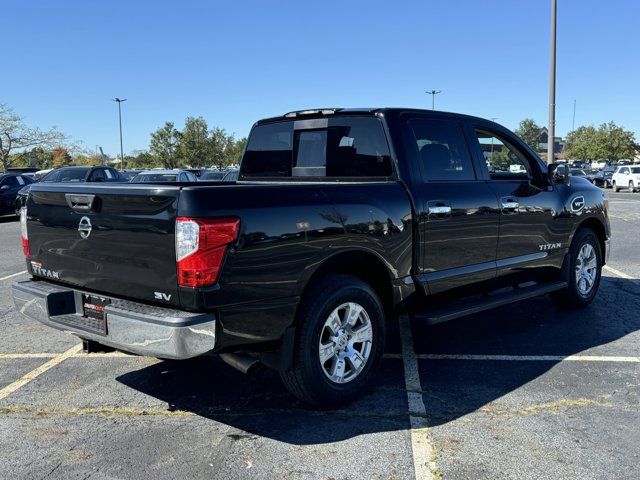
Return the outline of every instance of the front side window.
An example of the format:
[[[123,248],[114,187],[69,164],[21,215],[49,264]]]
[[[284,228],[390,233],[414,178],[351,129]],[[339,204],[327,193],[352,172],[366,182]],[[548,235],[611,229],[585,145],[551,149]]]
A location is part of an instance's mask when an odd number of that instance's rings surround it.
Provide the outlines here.
[[[97,169],[92,172],[92,173],[89,179],[89,181],[94,182],[104,182],[106,179],[105,172],[104,174],[104,169]]]
[[[479,144],[492,180],[533,179],[530,165],[524,155],[507,141],[494,133],[477,129],[476,132]]]
[[[456,122],[433,120],[413,119],[408,122],[415,139],[418,155],[428,181],[468,181],[476,179],[472,161],[461,125]]]
[[[325,127],[309,129],[294,129],[294,120],[256,126],[252,131],[242,163],[241,172],[244,177],[320,177],[329,178],[358,177],[363,178],[388,177],[393,174],[390,152],[380,119],[373,117],[336,117],[328,119]]]

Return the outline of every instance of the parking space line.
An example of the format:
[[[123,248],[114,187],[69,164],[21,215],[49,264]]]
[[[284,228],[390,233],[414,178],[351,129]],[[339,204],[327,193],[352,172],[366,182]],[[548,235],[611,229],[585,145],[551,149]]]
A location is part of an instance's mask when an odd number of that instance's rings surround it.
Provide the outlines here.
[[[429,431],[426,416],[426,408],[424,404],[418,368],[408,317],[404,314],[400,319],[400,334],[403,354],[400,356],[403,360],[406,387],[411,431],[411,443],[415,477],[418,480],[433,479],[437,476],[433,474],[436,470],[434,449],[429,436]]]
[[[19,272],[3,277],[0,278],[0,281],[2,281],[10,279],[29,272],[26,270]]]
[[[640,363],[640,356],[608,356],[586,355],[570,355],[566,356],[558,355],[493,355],[471,354],[415,354],[416,360],[452,360],[475,361],[517,361],[530,362],[534,361],[553,362],[575,361],[576,362],[599,362],[622,363]],[[401,359],[403,355],[397,354],[385,354],[383,358],[390,359]]]
[[[604,265],[602,269],[617,276],[622,278],[627,279],[635,280],[635,278],[625,273],[613,268],[608,265]]]
[[[0,401],[9,395],[30,382],[45,372],[59,364],[76,353],[82,348],[82,344],[77,344],[63,353],[61,353],[39,367],[29,372],[16,381],[1,389],[0,390]]]
[[[57,353],[4,353],[0,355],[0,360],[5,359],[28,359],[49,358],[53,358],[60,354]]]

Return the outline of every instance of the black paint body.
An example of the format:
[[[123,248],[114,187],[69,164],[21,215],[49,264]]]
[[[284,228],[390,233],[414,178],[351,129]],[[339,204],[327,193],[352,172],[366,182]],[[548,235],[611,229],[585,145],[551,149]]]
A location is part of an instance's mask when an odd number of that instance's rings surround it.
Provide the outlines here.
[[[553,184],[546,177],[546,166],[526,145],[502,126],[478,118],[420,110],[376,109],[335,112],[337,116],[377,116],[383,122],[394,165],[394,177],[375,180],[338,179],[319,181],[287,178],[268,181],[244,181],[242,175],[237,183],[204,182],[197,184],[157,185],[35,184],[28,199],[28,228],[32,260],[58,273],[60,282],[92,291],[154,304],[154,291],[171,295],[167,303],[187,310],[216,312],[219,322],[217,350],[257,349],[277,343],[294,321],[299,300],[313,276],[331,265],[347,264],[357,256],[378,272],[377,284],[389,289],[388,312],[419,307],[431,295],[505,280],[513,276],[531,277],[559,275],[575,230],[586,221],[605,241],[610,235],[603,191],[585,181],[572,178],[568,184]],[[240,218],[240,238],[227,252],[217,285],[200,290],[177,286],[174,235],[177,216]],[[464,129],[478,179],[465,182],[430,182],[426,179],[407,128],[409,118],[424,118],[459,122]],[[480,127],[496,131],[516,145],[538,168],[537,186],[528,181],[491,181],[481,150],[472,146],[473,129]],[[66,204],[65,193],[94,194],[99,201],[95,212],[75,212]],[[81,239],[77,230],[80,218],[88,215],[94,228],[89,238]],[[449,204],[452,213],[444,218],[429,214],[429,205]],[[501,207],[503,198],[520,202],[517,211],[506,211]],[[584,207],[575,212],[570,206],[577,196],[584,197]],[[262,121],[257,124],[286,120],[282,117]],[[555,246],[545,251],[543,245]]]

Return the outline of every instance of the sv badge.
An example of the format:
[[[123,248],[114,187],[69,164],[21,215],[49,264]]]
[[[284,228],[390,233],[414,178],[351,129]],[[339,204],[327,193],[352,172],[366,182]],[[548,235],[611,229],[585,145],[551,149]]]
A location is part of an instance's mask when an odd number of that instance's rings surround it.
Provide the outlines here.
[[[157,300],[170,301],[172,295],[161,292],[154,292],[154,298]]]

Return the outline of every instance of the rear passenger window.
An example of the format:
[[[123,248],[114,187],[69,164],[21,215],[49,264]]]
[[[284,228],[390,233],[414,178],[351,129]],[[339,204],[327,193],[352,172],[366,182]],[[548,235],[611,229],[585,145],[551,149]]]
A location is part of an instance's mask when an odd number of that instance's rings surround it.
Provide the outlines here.
[[[354,177],[366,178],[375,177],[390,177],[393,173],[389,149],[381,122],[376,117],[336,117],[328,119],[326,128],[303,129],[293,130],[294,121],[287,121],[257,126],[252,131],[242,164],[242,175],[246,177],[318,177],[331,178]]]
[[[470,154],[460,123],[446,121],[414,119],[408,122],[413,132],[420,160],[422,164],[428,181],[464,181],[475,180],[476,176]]]

